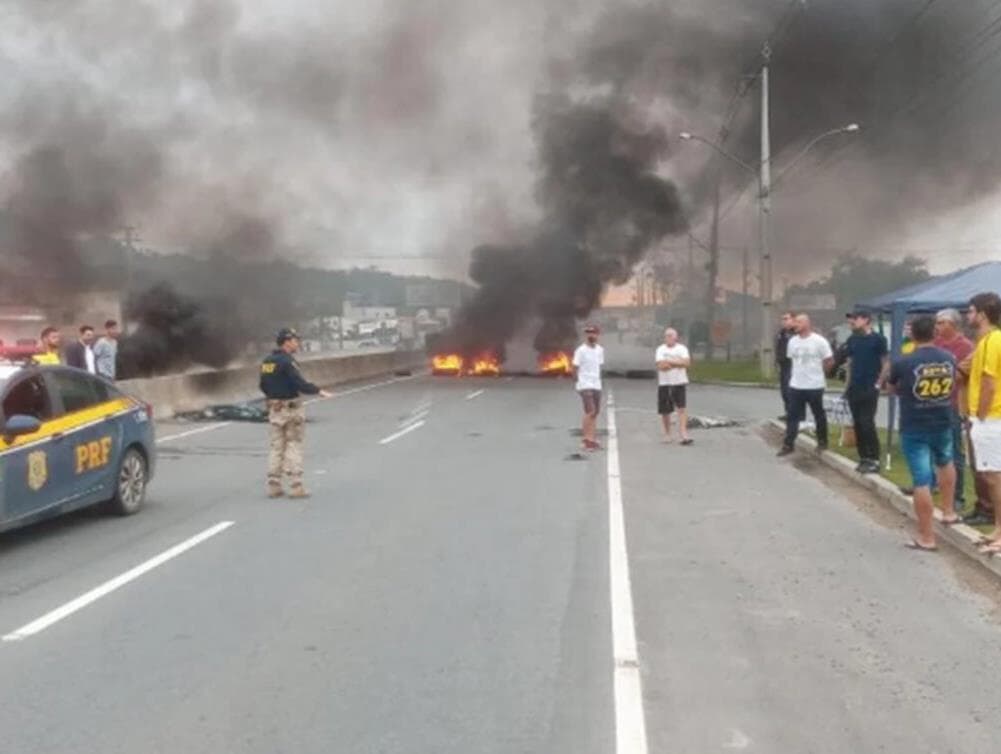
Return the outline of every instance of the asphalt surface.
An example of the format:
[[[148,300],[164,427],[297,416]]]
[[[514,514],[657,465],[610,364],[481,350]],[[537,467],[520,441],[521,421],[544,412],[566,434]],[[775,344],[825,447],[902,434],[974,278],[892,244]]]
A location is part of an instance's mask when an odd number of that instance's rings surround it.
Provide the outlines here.
[[[606,452],[576,458],[578,403],[567,380],[415,378],[380,384],[310,406],[307,459],[311,501],[265,500],[266,427],[160,424],[160,465],[146,511],[123,520],[88,512],[0,537],[0,635],[6,635],[223,521],[233,525],[28,637],[0,643],[0,751],[21,754],[77,752],[419,753],[614,752],[615,744]],[[625,517],[650,752],[975,752],[996,750],[1001,734],[1001,706],[994,670],[1001,658],[997,592],[948,557],[907,552],[899,525],[873,516],[839,491],[803,472],[809,461],[778,462],[753,425],[777,412],[772,392],[748,389],[694,388],[693,411],[741,419],[746,426],[697,432],[693,448],[661,444],[650,383],[613,379]]]

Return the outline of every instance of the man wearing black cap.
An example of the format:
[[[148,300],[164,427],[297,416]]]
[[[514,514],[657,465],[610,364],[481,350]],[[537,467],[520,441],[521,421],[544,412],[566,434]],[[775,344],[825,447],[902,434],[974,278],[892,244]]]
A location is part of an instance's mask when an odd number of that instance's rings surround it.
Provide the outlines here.
[[[285,495],[282,483],[283,474],[289,478],[291,487],[289,497],[304,498],[309,496],[303,484],[303,444],[305,424],[305,409],[300,396],[304,394],[327,397],[331,395],[304,379],[294,357],[300,346],[299,336],[293,329],[284,328],[276,335],[278,348],[265,358],[261,365],[260,388],[266,397],[269,411],[270,445],[268,480],[268,495],[274,499]]]
[[[839,360],[847,360],[849,365],[846,397],[852,416],[860,462],[856,468],[861,473],[878,473],[880,469],[880,443],[876,426],[876,417],[879,396],[889,370],[889,351],[885,337],[872,329],[871,314],[865,311],[857,310],[846,315],[853,332],[839,352]]]

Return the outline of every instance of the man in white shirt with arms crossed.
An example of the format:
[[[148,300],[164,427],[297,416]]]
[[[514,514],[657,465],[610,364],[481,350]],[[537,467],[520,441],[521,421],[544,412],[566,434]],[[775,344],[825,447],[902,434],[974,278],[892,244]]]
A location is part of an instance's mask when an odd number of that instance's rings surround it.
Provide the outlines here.
[[[671,442],[671,414],[677,410],[681,444],[687,446],[693,443],[687,432],[687,386],[689,382],[687,370],[691,362],[689,351],[686,346],[678,342],[678,333],[674,328],[667,328],[664,334],[665,342],[656,349],[655,357],[658,374],[658,412],[661,417],[665,433],[665,442]]]
[[[595,325],[588,325],[585,330],[586,341],[575,350],[573,358],[574,375],[576,379],[576,389],[582,399],[584,414],[582,424],[583,447],[587,450],[596,450],[601,448],[596,439],[596,423],[600,409],[602,385],[601,372],[604,361],[604,350],[598,343],[599,328]]]
[[[803,313],[795,318],[796,335],[788,341],[787,354],[792,363],[790,382],[790,401],[785,438],[778,456],[785,456],[793,452],[801,418],[805,418],[805,407],[809,405],[816,425],[817,451],[826,450],[828,445],[828,430],[826,413],[823,402],[826,386],[826,374],[833,365],[833,353],[829,343],[823,336],[813,332],[810,318]]]

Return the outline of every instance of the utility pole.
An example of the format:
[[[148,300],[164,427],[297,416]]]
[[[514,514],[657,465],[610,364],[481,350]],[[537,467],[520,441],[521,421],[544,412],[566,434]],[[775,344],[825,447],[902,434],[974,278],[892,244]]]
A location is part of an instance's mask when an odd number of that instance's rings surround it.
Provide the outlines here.
[[[748,306],[749,284],[749,252],[746,245],[742,251],[742,301],[741,305],[742,309],[742,351],[746,356],[749,344],[748,337]]]
[[[772,377],[774,364],[772,345],[773,314],[772,309],[772,263],[769,242],[769,217],[771,208],[770,193],[771,176],[770,171],[769,71],[771,49],[766,41],[762,51],[761,88],[761,151],[759,201],[759,236],[761,275],[762,332],[759,351],[761,373],[766,378]]]
[[[138,227],[132,225],[128,225],[123,228],[124,237],[125,255],[124,261],[125,267],[125,291],[127,295],[132,290],[134,279],[134,266],[135,244],[141,241],[137,234]]]
[[[692,292],[694,289],[694,240],[690,233],[688,239],[688,250],[686,280],[683,297],[685,307],[686,331],[686,337],[689,343],[692,337],[692,325],[695,317],[694,315],[695,311],[692,298]]]
[[[714,346],[712,336],[712,326],[715,319],[716,303],[716,291],[719,269],[719,228],[722,176],[723,172],[721,158],[717,155],[714,159],[715,164],[713,214],[710,232],[708,272],[708,281],[706,303],[706,318],[707,336],[705,357],[708,362],[713,356]],[[728,134],[725,126],[720,130],[719,143],[723,147]]]

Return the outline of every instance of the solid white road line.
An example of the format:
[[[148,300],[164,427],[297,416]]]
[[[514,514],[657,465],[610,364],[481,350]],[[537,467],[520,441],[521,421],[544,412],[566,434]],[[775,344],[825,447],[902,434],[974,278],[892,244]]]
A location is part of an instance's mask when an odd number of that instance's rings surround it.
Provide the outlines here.
[[[223,521],[180,543],[122,574],[110,580],[39,618],[2,637],[3,642],[19,641],[35,635],[134,580],[234,525],[234,521]]]
[[[231,425],[233,423],[228,421],[204,426],[199,428],[163,437],[156,440],[157,444],[175,440],[198,434],[215,430]]]
[[[380,440],[379,444],[385,445],[390,443],[421,427],[425,424],[425,420],[420,420],[410,425],[391,435]]]
[[[335,393],[329,398],[316,398],[305,401],[306,405],[363,392],[412,379],[414,376],[396,378]],[[163,437],[156,440],[157,444],[171,441],[202,433],[216,430],[233,424],[233,422],[227,421],[204,426],[199,428]]]
[[[609,527],[611,603],[613,650],[616,754],[647,754],[648,748],[643,704],[642,687],[635,627],[621,484],[614,396],[610,393],[607,403],[607,474],[609,509]]]
[[[467,400],[472,400],[485,393],[487,389],[481,389],[467,395],[465,398]]]

